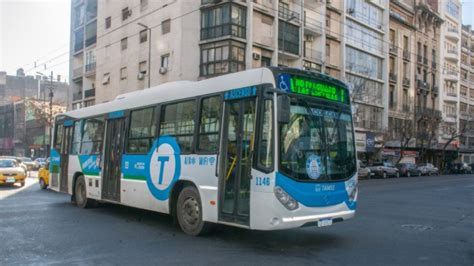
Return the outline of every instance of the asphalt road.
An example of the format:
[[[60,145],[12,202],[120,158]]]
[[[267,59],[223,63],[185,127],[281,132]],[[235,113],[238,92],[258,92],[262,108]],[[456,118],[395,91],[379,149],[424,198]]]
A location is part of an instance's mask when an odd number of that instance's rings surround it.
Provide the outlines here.
[[[126,207],[107,204],[97,208],[84,210],[69,204],[69,196],[49,191],[42,191],[33,177],[24,188],[0,186],[0,265],[37,264],[76,264],[127,265],[149,264],[164,265],[168,264],[205,265],[222,264],[256,265],[343,264],[360,265],[364,264],[389,265],[474,265],[474,175],[442,176],[360,181],[358,212],[355,219],[324,228],[311,227],[284,231],[265,232],[251,231],[219,225],[209,236],[196,238],[184,235],[174,226],[168,216]]]

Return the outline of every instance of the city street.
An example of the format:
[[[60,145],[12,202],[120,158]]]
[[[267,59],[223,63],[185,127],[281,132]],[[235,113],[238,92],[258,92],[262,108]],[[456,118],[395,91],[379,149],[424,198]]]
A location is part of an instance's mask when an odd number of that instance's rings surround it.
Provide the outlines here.
[[[161,264],[196,264],[201,265],[214,264],[267,265],[284,264],[288,265],[305,264],[387,264],[410,265],[418,264],[435,265],[474,265],[474,176],[459,175],[360,181],[359,209],[355,219],[325,228],[310,227],[285,231],[267,232],[251,231],[223,226],[219,226],[208,236],[195,238],[185,235],[176,228],[168,216],[135,209],[107,204],[97,208],[84,210],[70,204],[69,196],[40,189],[35,178],[30,178],[25,188],[0,186],[0,242],[2,246],[0,253],[0,265],[37,264]]]

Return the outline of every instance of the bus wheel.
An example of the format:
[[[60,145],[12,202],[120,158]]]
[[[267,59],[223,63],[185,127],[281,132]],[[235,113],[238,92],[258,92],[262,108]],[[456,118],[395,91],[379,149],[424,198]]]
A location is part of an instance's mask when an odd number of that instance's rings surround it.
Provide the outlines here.
[[[42,177],[39,181],[40,188],[42,189],[46,189],[47,187],[47,185],[45,183],[43,178]]]
[[[87,208],[91,206],[93,201],[87,198],[85,181],[84,176],[81,175],[76,179],[74,193],[74,198],[77,206],[81,208]]]
[[[202,206],[200,198],[199,193],[195,187],[191,186],[186,186],[179,194],[176,206],[176,214],[179,225],[182,231],[190,235],[196,236],[201,235],[208,231],[209,226],[208,223],[204,222],[202,216]]]

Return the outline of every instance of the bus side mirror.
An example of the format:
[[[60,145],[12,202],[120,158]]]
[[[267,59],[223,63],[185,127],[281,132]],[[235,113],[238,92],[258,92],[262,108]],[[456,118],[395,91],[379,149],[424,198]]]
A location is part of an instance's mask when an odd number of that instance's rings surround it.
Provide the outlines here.
[[[279,123],[281,123],[288,124],[290,121],[290,97],[287,95],[278,95],[277,102],[278,110],[277,115],[277,119]]]

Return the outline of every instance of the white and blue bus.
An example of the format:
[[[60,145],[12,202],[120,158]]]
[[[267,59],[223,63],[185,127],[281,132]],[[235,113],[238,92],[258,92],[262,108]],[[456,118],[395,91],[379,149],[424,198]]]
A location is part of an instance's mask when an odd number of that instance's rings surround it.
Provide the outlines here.
[[[58,115],[55,122],[50,168],[51,178],[50,185],[53,190],[71,194],[74,202],[82,209],[98,201],[114,203],[173,215],[184,232],[193,235],[202,234],[212,223],[217,223],[259,230],[285,229],[306,226],[325,226],[354,217],[357,198],[357,178],[356,155],[349,93],[345,83],[325,75],[289,68],[260,68],[194,82],[183,81],[168,83],[151,88],[121,95],[112,101]]]

